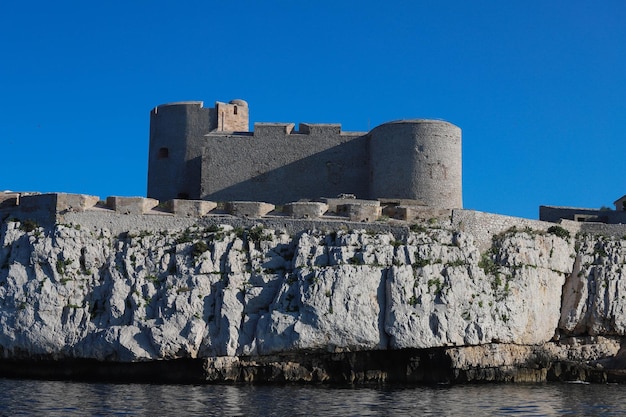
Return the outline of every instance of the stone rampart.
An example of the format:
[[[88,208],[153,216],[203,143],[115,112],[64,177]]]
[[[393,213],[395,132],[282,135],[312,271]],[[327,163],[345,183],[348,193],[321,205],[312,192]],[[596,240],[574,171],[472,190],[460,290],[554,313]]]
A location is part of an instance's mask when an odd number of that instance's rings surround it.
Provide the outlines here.
[[[375,128],[370,133],[370,147],[369,151],[371,176],[370,197],[383,197],[413,199],[421,200],[431,207],[453,209],[462,208],[462,171],[461,148],[461,128],[445,121],[416,119],[386,123]]]
[[[159,204],[158,200],[148,198],[136,197],[122,197],[112,196],[107,198],[106,203],[107,207],[121,214],[146,214]]]
[[[255,123],[254,128],[254,136],[259,138],[270,137],[274,137],[275,135],[279,135],[292,134],[295,127],[295,123]]]
[[[302,134],[311,135],[340,135],[342,132],[340,124],[320,124],[300,123],[299,126],[298,133]]]
[[[481,212],[469,210],[452,210],[452,223],[454,227],[463,232],[467,232],[474,237],[476,246],[482,251],[487,250],[492,244],[492,236],[493,236],[515,227],[519,229],[528,228],[536,230],[546,230],[550,227],[555,225],[554,223],[495,214]],[[562,226],[575,234],[578,230],[575,225],[567,225]]]
[[[201,217],[206,215],[217,207],[217,203],[209,201],[199,200],[187,200],[173,199],[166,202],[164,206],[167,211],[179,216],[192,217]]]
[[[82,212],[90,209],[96,206],[99,201],[99,197],[79,194],[55,193],[37,194],[39,193],[0,193],[0,217],[3,217],[1,213],[20,213],[14,217],[33,219],[38,219],[44,221],[54,220],[57,215],[74,212]]]
[[[609,236],[622,237],[626,236],[626,224],[613,224],[593,223],[570,222],[576,224],[579,229],[580,233],[587,233],[595,235],[604,235]],[[565,220],[561,223],[564,224]]]
[[[95,196],[59,193],[40,194],[26,193],[0,193],[0,202],[10,202],[0,206],[0,219],[12,218],[42,222],[65,222],[69,219],[81,219],[97,227],[124,230],[141,228],[148,230],[188,228],[202,218],[205,223],[217,224],[222,221],[247,227],[258,222],[275,229],[288,230],[294,233],[307,229],[330,230],[362,228],[365,222],[368,230],[394,230],[394,234],[404,234],[412,224],[448,224],[454,228],[472,235],[481,251],[487,250],[491,245],[493,236],[515,227],[519,229],[529,228],[535,230],[545,231],[556,223],[460,209],[455,210],[435,209],[419,205],[406,205],[410,200],[362,200],[351,198],[328,198],[321,202],[295,202],[280,206],[263,202],[245,201],[235,201],[220,203],[201,200],[183,200],[175,199],[160,203],[154,199],[139,197],[108,197],[104,202]],[[558,224],[573,235],[581,233],[622,237],[626,235],[626,224],[587,223],[560,219]]]
[[[173,199],[162,203],[152,198],[111,196],[100,202],[99,197],[85,195],[56,193],[38,194],[0,193],[0,200],[9,203],[0,206],[0,218],[12,217],[23,220],[50,221],[60,221],[70,213],[89,212],[96,216],[105,217],[110,214],[131,216],[135,219],[142,218],[141,223],[155,221],[157,217],[192,218],[213,217],[217,218],[232,217],[256,219],[269,218],[277,219],[279,223],[299,219],[318,220],[322,223],[328,222],[332,223],[350,222],[348,223],[378,222],[383,225],[387,218],[381,216],[381,203],[377,200],[359,200],[351,198],[340,198],[324,199],[326,202],[294,202],[278,207],[270,203],[253,201],[229,201],[220,203],[202,200],[189,200]]]
[[[328,211],[329,207],[327,204],[319,202],[295,202],[284,205],[284,212],[294,218],[320,218]]]

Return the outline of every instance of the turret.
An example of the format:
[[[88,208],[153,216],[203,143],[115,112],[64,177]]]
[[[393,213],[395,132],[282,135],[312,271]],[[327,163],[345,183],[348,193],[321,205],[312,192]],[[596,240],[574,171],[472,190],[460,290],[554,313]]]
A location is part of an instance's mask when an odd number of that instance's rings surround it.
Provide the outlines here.
[[[163,200],[175,198],[188,199],[201,199],[201,162],[204,146],[204,135],[214,131],[235,132],[247,132],[249,128],[248,104],[242,100],[233,100],[228,103],[216,102],[214,108],[205,108],[202,101],[192,101],[171,103],[158,106],[151,111],[150,120],[150,137],[148,171],[148,197]]]
[[[163,200],[174,198],[192,198],[199,193],[199,171],[195,173],[193,168],[194,151],[193,147],[194,138],[207,132],[211,129],[212,109],[204,108],[201,101],[171,103],[158,106],[151,111],[150,120],[150,137],[148,171],[148,197]]]
[[[216,130],[219,131],[242,132],[249,132],[249,114],[248,105],[246,101],[240,99],[236,99],[227,103],[215,102],[216,116]]]
[[[439,208],[462,208],[462,178],[461,129],[452,124],[444,121],[418,119],[385,123],[370,131],[370,171],[371,175],[370,198],[404,198],[420,200],[429,206]]]

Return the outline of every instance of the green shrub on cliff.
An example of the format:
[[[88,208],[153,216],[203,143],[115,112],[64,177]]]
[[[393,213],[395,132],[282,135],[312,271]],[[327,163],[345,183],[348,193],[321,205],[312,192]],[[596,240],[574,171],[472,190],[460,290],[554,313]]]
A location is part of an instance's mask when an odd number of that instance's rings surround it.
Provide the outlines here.
[[[553,225],[555,226],[552,226],[547,229],[547,233],[552,234],[556,236],[564,239],[568,239],[570,236],[570,232],[562,227],[557,225]]]
[[[482,254],[481,258],[478,264],[479,267],[483,269],[484,273],[487,275],[494,275],[498,273],[498,266],[493,259],[490,252]]]

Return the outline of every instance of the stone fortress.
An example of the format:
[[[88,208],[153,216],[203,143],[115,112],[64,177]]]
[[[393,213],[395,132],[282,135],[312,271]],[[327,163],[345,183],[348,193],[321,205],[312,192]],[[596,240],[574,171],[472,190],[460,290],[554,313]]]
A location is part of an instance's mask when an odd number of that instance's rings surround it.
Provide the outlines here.
[[[150,113],[150,134],[148,180],[148,198],[111,196],[102,201],[96,196],[60,193],[0,192],[0,215],[17,219],[58,222],[68,214],[88,212],[95,218],[108,215],[149,215],[212,219],[216,221],[235,218],[278,222],[289,229],[322,226],[337,227],[338,222],[377,222],[382,228],[387,221],[396,226],[412,222],[438,219],[451,222],[485,236],[505,230],[511,226],[547,228],[550,223],[559,223],[573,233],[584,232],[620,236],[626,232],[626,195],[614,202],[616,210],[545,206],[540,206],[539,221],[462,209],[461,129],[445,121],[419,119],[388,122],[368,132],[343,132],[339,124],[300,124],[297,132],[293,123],[254,123],[254,132],[249,132],[249,108],[245,100],[233,100],[228,103],[216,102],[214,108],[205,108],[200,100],[157,105]],[[315,223],[286,225],[285,219],[311,220]]]
[[[214,108],[204,108],[202,102],[184,102],[161,105],[151,111],[148,181],[148,197],[160,200],[181,199],[223,201],[236,200],[250,200],[281,204],[305,199],[310,201],[347,193],[362,199],[376,199],[380,198],[413,200],[413,204],[445,209],[462,208],[461,130],[448,122],[434,120],[404,120],[382,124],[369,132],[344,132],[339,124],[300,124],[297,131],[293,123],[254,123],[254,132],[249,132],[248,104],[241,99],[226,103],[216,102]]]

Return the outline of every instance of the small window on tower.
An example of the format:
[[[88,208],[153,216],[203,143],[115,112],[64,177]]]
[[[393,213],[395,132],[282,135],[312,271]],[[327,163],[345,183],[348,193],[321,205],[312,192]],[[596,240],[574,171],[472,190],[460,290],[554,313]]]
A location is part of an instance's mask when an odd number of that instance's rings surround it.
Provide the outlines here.
[[[169,157],[169,149],[165,147],[163,147],[159,149],[158,154],[158,159],[164,159]]]
[[[237,115],[238,109],[236,105],[234,107],[234,114]]]

